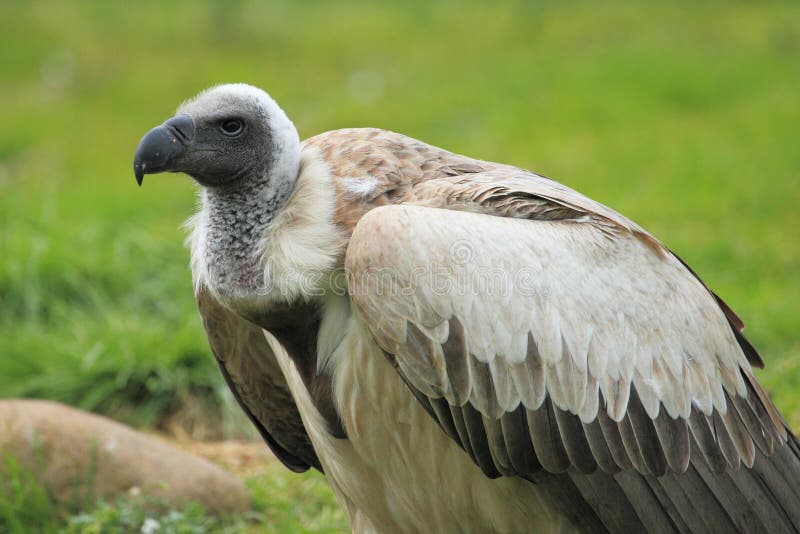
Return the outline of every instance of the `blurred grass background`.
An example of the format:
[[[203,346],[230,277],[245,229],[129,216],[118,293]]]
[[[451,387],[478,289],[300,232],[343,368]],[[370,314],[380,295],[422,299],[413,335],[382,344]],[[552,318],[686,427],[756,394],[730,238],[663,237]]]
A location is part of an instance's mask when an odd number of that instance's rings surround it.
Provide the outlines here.
[[[144,427],[181,428],[199,437],[225,437],[246,432],[212,360],[195,310],[180,223],[195,209],[194,188],[185,176],[156,175],[137,189],[131,170],[132,153],[141,134],[171,115],[180,102],[213,83],[243,81],[266,88],[293,118],[303,138],[338,127],[374,126],[395,130],[470,156],[516,164],[555,178],[613,207],[645,226],[683,257],[746,321],[748,337],[762,352],[767,368],[757,373],[788,420],[800,429],[800,314],[796,305],[800,291],[800,148],[800,3],[532,3],[397,2],[389,4],[248,1],[0,2],[0,396],[33,396],[58,400]]]

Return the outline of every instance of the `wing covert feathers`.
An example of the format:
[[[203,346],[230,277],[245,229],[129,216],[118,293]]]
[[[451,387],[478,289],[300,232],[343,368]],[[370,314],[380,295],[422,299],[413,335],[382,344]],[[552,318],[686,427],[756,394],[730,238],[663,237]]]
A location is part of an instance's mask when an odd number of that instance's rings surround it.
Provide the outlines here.
[[[365,217],[353,235],[346,259],[351,296],[369,331],[391,357],[409,385],[424,396],[447,401],[449,418],[436,417],[451,434],[455,431],[487,474],[507,473],[515,464],[539,465],[553,474],[573,468],[588,474],[599,469],[612,473],[632,467],[642,474],[657,476],[687,471],[693,443],[710,471],[753,465],[756,450],[767,454],[787,438],[784,423],[751,374],[751,367],[713,296],[671,256],[658,257],[630,237],[608,242],[603,232],[583,223],[536,223],[407,206],[377,209]],[[509,273],[524,269],[539,284],[519,289],[499,286],[486,296],[460,284],[490,270],[500,260]],[[431,264],[444,279],[433,281],[424,275],[413,279],[407,274]],[[528,437],[536,459],[519,454]],[[466,258],[448,256],[457,245],[467,247]],[[479,427],[492,438],[485,442],[477,433]],[[437,291],[435,283],[446,285],[447,291]],[[371,276],[371,269],[380,269],[381,277]],[[511,430],[511,421],[523,428]]]

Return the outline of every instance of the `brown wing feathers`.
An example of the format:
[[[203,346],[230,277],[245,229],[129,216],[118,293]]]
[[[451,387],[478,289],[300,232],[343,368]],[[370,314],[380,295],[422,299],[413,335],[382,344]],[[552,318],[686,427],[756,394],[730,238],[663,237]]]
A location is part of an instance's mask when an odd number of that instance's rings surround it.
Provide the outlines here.
[[[224,378],[240,406],[275,455],[292,471],[303,472],[312,467],[322,471],[322,467],[304,427],[297,408],[273,354],[260,328],[236,315],[222,306],[206,290],[201,289],[196,296],[200,315],[211,347]],[[274,366],[267,372],[258,364]]]

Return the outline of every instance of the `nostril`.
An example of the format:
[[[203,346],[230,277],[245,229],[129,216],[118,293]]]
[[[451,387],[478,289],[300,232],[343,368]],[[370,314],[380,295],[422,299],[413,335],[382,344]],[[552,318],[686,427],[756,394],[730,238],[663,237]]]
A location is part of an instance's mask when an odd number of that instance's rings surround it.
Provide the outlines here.
[[[187,137],[187,135],[181,130],[179,126],[173,126],[174,129],[179,136],[183,138],[183,140],[188,140]]]
[[[184,144],[193,140],[195,127],[194,129],[194,121],[187,115],[183,115],[172,118],[163,124]]]

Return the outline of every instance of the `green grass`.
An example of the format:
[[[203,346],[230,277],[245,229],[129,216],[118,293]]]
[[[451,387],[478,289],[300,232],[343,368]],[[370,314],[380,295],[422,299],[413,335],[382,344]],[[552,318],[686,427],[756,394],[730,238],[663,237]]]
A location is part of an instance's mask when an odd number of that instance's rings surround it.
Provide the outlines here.
[[[3,455],[0,471],[1,476],[0,481],[0,533],[23,534],[28,531],[36,531],[45,532],[52,531],[54,525],[64,521],[65,513],[56,504],[49,490],[38,482],[35,474],[24,467],[14,457]]]
[[[252,532],[324,532],[328,533],[349,531],[349,524],[344,511],[335,499],[323,475],[316,472],[299,477],[276,463],[265,474],[246,480],[254,499],[254,508],[258,514],[252,519],[256,526],[252,527]]]
[[[0,267],[0,395],[55,398],[145,427],[177,419],[188,425],[234,433],[242,430],[210,355],[194,308],[181,223],[194,209],[194,188],[184,176],[150,176],[141,190],[134,185],[130,161],[139,136],[171,115],[179,102],[214,82],[243,81],[265,87],[282,104],[304,137],[333,128],[370,125],[396,130],[459,152],[531,168],[570,185],[632,217],[677,251],[745,319],[749,336],[768,364],[758,375],[790,422],[800,428],[800,316],[796,304],[800,291],[800,153],[797,134],[800,115],[800,5],[793,3],[588,3],[395,3],[385,6],[312,2],[140,2],[131,6],[109,2],[6,2],[0,3]]]
[[[2,469],[3,475],[0,479],[0,534],[57,533],[72,534],[141,533],[145,524],[159,534],[252,533],[293,532],[344,532],[349,528],[344,512],[333,497],[323,476],[317,472],[298,478],[277,462],[271,463],[263,473],[247,478],[246,484],[253,498],[253,511],[233,516],[212,514],[195,502],[176,507],[169,505],[166,501],[144,494],[129,493],[108,501],[59,503],[47,486],[39,483],[34,473],[26,469],[12,457],[6,457]]]

